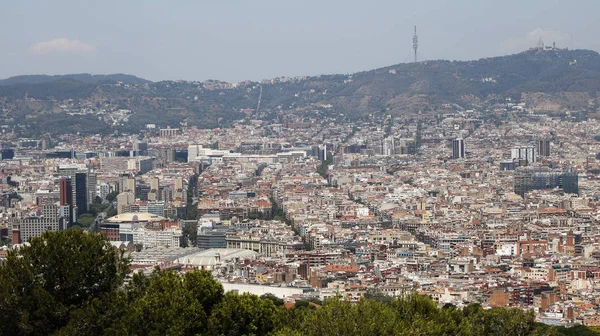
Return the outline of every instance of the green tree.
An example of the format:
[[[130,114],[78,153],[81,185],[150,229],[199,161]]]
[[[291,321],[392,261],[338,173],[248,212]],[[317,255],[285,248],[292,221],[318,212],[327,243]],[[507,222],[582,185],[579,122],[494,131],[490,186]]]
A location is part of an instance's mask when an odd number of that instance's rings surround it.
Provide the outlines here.
[[[86,228],[90,227],[94,222],[95,220],[95,216],[89,213],[85,213],[77,217],[77,223],[78,223],[82,226],[80,227]]]
[[[108,194],[107,193],[106,200],[111,203],[115,201],[119,193],[120,192],[116,191],[117,190],[113,191]]]
[[[123,333],[130,335],[192,335],[206,333],[207,317],[215,305],[219,303],[223,295],[223,287],[206,271],[197,271],[189,272],[182,276],[172,271],[164,271],[156,270],[148,280],[142,276],[138,275],[128,292],[130,303],[126,312],[112,329],[117,334]]]
[[[182,232],[184,239],[184,247],[188,247],[188,245],[195,246],[196,246],[197,242],[197,236],[198,224],[195,220],[194,222],[186,222],[184,225]]]
[[[327,172],[328,174],[329,165],[331,165],[333,161],[331,157],[329,157],[320,164],[317,168],[317,173],[323,177],[323,178],[328,179]]]
[[[370,288],[372,289],[368,289],[364,296],[364,299],[369,299],[381,302],[390,303],[394,300],[393,297],[390,296],[386,294],[379,288]]]
[[[193,220],[198,219],[198,214],[197,207],[198,203],[194,203],[188,202],[186,204],[186,210],[185,219],[189,220]]]
[[[122,282],[128,271],[128,260],[100,235],[88,233],[81,230],[68,230],[57,232],[46,232],[40,237],[31,239],[30,245],[9,252],[6,261],[0,268],[0,320],[4,334],[19,335],[47,335],[59,329],[67,324],[70,313],[82,307],[95,298],[115,290]]]
[[[274,329],[277,312],[276,308],[272,301],[268,299],[260,299],[258,296],[246,293],[242,294],[238,294],[227,292],[223,299],[214,309],[209,319],[209,334],[214,335],[225,335],[229,336],[242,335],[266,335]]]
[[[266,299],[272,301],[273,303],[276,307],[283,306],[284,304],[284,300],[279,298],[271,293],[267,293],[260,296],[261,299]]]
[[[73,311],[70,316],[69,323],[63,328],[58,331],[56,335],[121,335],[126,333],[126,330],[122,329],[120,324],[114,322],[119,320],[128,313],[129,304],[123,290],[118,290],[112,292],[103,294],[99,297],[94,298],[82,307]]]

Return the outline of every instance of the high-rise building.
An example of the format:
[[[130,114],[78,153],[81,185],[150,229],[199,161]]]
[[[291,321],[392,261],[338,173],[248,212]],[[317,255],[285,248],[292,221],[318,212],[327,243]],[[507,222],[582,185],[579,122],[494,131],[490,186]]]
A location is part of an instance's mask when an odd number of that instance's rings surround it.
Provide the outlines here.
[[[396,154],[395,151],[395,140],[392,136],[383,139],[382,150],[382,154],[386,156],[390,156]]]
[[[199,159],[197,159],[200,154],[200,153],[203,148],[203,146],[202,145],[194,144],[188,146],[188,157],[187,161],[190,162],[196,161]]]
[[[462,138],[457,138],[452,141],[452,148],[453,152],[452,158],[454,159],[458,159],[465,158],[465,146],[464,139]]]
[[[87,167],[84,165],[77,164],[73,165],[59,165],[58,170],[59,176],[68,176],[71,180],[73,207],[78,210],[73,212],[73,217],[72,221],[74,222],[79,214],[87,212],[88,202],[88,183],[87,179],[88,175]]]
[[[520,147],[515,147],[511,148],[511,159],[521,161],[525,160],[527,165],[537,162],[537,153],[535,147],[531,146],[518,146]]]
[[[127,174],[124,174],[120,176],[119,181],[119,191],[120,193],[125,192],[134,192],[135,194],[136,186],[136,182],[135,178]]]
[[[184,187],[183,182],[183,178],[180,176],[179,176],[175,178],[174,185],[174,191],[175,193],[174,198],[179,199],[185,199]]]
[[[12,149],[3,149],[1,150],[0,151],[0,160],[9,160],[14,158],[14,150]]]
[[[148,194],[148,200],[151,201],[155,201],[159,200],[160,195],[159,190],[160,188],[159,183],[159,179],[158,177],[154,177],[150,179],[150,190]]]
[[[159,199],[165,202],[169,202],[173,201],[174,197],[174,190],[170,186],[166,186],[162,188],[161,187],[160,192]]]
[[[143,174],[152,170],[153,168],[153,164],[154,158],[150,157],[137,157],[139,158],[129,159],[128,162],[128,168],[126,168],[130,171],[138,172],[141,174]]]
[[[33,237],[39,237],[43,233],[47,231],[57,231],[66,229],[64,218],[60,217],[55,203],[49,202],[42,207],[42,215],[37,217],[29,217],[19,218],[15,217],[11,218],[11,223],[13,234],[13,243],[15,244],[28,241]]]
[[[320,161],[326,161],[328,157],[328,149],[326,145],[324,146],[320,146],[319,149],[319,153],[318,157]]]
[[[70,177],[63,177],[59,179],[59,193],[60,213],[61,217],[64,217],[69,225],[73,224],[74,219],[73,212],[73,205],[74,207],[73,199],[73,193],[71,179]]]
[[[72,186],[70,177],[61,177],[59,180],[59,196],[60,204],[63,205],[68,204],[72,205],[73,204],[72,191]]]
[[[537,139],[537,145],[538,153],[540,156],[544,156],[546,157],[550,156],[550,140],[547,138]]]
[[[74,204],[77,208],[78,215],[87,212],[88,206],[87,178],[87,172],[78,172],[74,174],[74,184],[73,182],[74,188],[73,187],[75,196],[74,199]]]
[[[91,205],[94,201],[97,195],[97,173],[95,172],[89,172],[87,178],[87,184],[88,200],[88,204]]]
[[[120,214],[124,212],[127,212],[127,210],[131,204],[135,201],[135,196],[133,192],[123,192],[118,195],[117,196],[117,210],[118,214]]]
[[[175,149],[173,148],[166,147],[162,147],[160,148],[156,148],[152,151],[151,155],[154,156],[163,164],[168,163],[175,161]]]
[[[148,154],[148,144],[147,142],[139,141],[135,141],[133,144],[133,155],[131,156],[147,156]]]
[[[105,183],[102,183],[96,186],[96,193],[100,198],[104,200],[110,192],[110,188],[109,184]]]

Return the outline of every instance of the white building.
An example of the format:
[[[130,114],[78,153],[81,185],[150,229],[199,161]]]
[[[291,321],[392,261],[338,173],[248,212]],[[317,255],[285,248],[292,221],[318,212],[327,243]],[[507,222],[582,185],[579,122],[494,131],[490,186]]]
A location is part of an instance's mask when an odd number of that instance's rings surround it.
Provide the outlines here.
[[[96,186],[96,192],[98,196],[104,200],[106,197],[110,192],[110,187],[108,184],[104,183],[103,183]]]
[[[12,243],[28,242],[33,237],[38,237],[47,231],[57,231],[66,229],[65,220],[59,216],[59,212],[55,204],[51,203],[52,204],[47,204],[43,207],[41,216],[20,218],[12,218],[11,223],[13,234],[13,237],[18,232],[19,242],[16,241]]]
[[[511,148],[511,159],[516,160],[527,160],[527,163],[530,164],[537,162],[537,155],[535,147],[531,146],[522,146],[518,147],[515,147]]]

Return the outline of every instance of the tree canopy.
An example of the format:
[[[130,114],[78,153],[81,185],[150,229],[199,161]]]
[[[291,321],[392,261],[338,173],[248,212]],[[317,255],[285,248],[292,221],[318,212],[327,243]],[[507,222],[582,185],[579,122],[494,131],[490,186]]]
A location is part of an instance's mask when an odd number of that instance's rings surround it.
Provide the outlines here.
[[[127,260],[100,235],[88,234],[81,230],[76,229],[64,231],[44,233],[41,237],[31,239],[30,245],[9,252],[5,262],[0,268],[0,320],[4,334],[21,335],[25,334],[38,335],[47,335],[63,326],[68,322],[71,312],[104,294],[115,291],[122,283],[128,271]]]
[[[442,308],[428,297],[413,293],[400,298],[390,298],[379,292],[371,292],[361,302],[353,303],[336,298],[317,303],[301,300],[292,305],[271,294],[261,296],[224,292],[222,285],[207,271],[196,270],[184,273],[156,269],[152,274],[135,273],[125,282],[129,261],[100,235],[75,229],[59,232],[46,232],[41,237],[32,239],[30,245],[9,252],[5,263],[0,266],[0,329],[4,335],[305,335],[323,336],[328,335],[595,335],[594,331],[583,326],[571,328],[556,327],[535,323],[533,312],[512,308],[483,309],[479,304],[472,304],[462,309],[447,305]]]

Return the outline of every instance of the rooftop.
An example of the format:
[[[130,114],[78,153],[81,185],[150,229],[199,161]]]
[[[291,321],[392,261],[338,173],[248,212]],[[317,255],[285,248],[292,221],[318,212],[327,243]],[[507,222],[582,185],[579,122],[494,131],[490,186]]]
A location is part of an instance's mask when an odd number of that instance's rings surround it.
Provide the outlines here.
[[[196,266],[213,266],[221,263],[222,262],[234,260],[239,258],[241,260],[251,258],[256,258],[259,254],[256,252],[250,250],[226,248],[216,248],[214,249],[210,249],[182,257],[176,260],[177,263],[186,264]]]
[[[129,212],[127,213],[123,213],[106,219],[107,222],[112,223],[119,223],[142,222],[147,222],[162,221],[167,219],[164,217],[149,213],[143,213],[141,212],[137,213]]]

